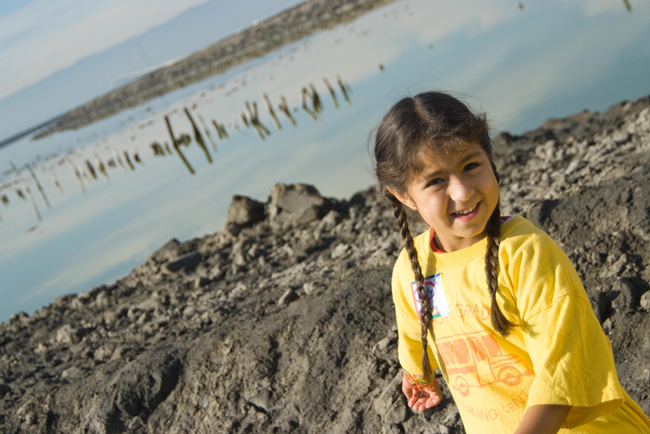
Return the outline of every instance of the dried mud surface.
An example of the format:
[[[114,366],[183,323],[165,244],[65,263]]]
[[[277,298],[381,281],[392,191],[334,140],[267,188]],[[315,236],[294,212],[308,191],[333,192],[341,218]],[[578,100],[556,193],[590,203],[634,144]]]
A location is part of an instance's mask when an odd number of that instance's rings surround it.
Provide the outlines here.
[[[21,312],[0,325],[0,432],[13,433],[259,433],[363,433],[464,433],[455,404],[448,397],[440,406],[422,413],[410,412],[401,395],[394,315],[390,293],[390,270],[400,247],[392,211],[372,187],[345,201],[321,197],[313,186],[278,184],[265,204],[243,197],[234,197],[225,230],[181,243],[173,239],[125,277],[111,285],[60,298],[30,316]],[[650,234],[650,96],[636,102],[617,104],[604,113],[583,112],[563,119],[549,120],[537,129],[517,137],[502,133],[494,139],[505,211],[527,216],[557,239],[578,270],[605,331],[611,339],[620,381],[645,412],[650,414],[650,253],[647,247]]]

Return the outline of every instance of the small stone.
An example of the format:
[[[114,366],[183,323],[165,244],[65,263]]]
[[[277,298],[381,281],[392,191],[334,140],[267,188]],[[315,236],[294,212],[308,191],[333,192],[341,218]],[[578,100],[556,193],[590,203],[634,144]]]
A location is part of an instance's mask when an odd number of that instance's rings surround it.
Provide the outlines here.
[[[211,282],[210,281],[207,277],[201,276],[202,277],[197,277],[194,282],[194,288],[197,289],[198,289],[207,285]]]
[[[273,188],[269,197],[268,213],[272,221],[279,220],[292,224],[304,224],[316,219],[320,218],[328,212],[330,207],[329,201],[325,200],[314,186],[306,184],[286,184],[278,183]]]
[[[253,397],[248,402],[253,406],[259,411],[267,413],[269,408],[269,395],[268,391],[265,391]]]
[[[609,318],[605,320],[602,325],[603,330],[608,331],[609,331],[614,328],[613,322],[612,322],[610,318]]]
[[[225,229],[234,235],[238,235],[243,228],[252,226],[256,223],[265,219],[265,204],[245,196],[234,195],[231,203],[228,209],[225,225]]]
[[[221,267],[215,266],[209,271],[208,276],[209,280],[213,281],[220,280],[224,275],[225,274]]]
[[[201,260],[201,254],[198,252],[191,252],[180,256],[165,263],[162,267],[163,271],[167,273],[174,273],[182,269],[189,270],[193,269]]]
[[[612,294],[614,298],[612,300],[612,307],[616,310],[622,313],[626,313],[632,311],[635,306],[634,294],[635,290],[634,286],[630,280],[626,278],[619,278],[613,286]]]
[[[315,292],[318,288],[318,286],[313,282],[308,282],[303,285],[303,290],[307,296]]]
[[[72,327],[68,323],[58,329],[56,333],[56,343],[71,344],[76,340],[78,331]]]
[[[232,299],[237,297],[241,297],[245,296],[246,292],[247,292],[248,288],[243,282],[239,282],[230,292],[228,295],[228,298]]]
[[[283,305],[288,304],[298,298],[297,294],[290,288],[285,291],[278,301],[278,305]]]
[[[94,359],[97,360],[104,360],[108,358],[112,355],[113,351],[110,347],[104,345],[95,350],[95,351],[93,355]]]
[[[335,259],[342,258],[348,255],[350,248],[347,244],[341,243],[334,248],[331,254],[332,259]]]
[[[647,291],[641,296],[640,301],[640,308],[646,311],[650,311],[650,291]]]
[[[11,387],[5,384],[0,384],[0,399],[2,399],[7,393],[11,391]]]
[[[178,257],[181,243],[175,238],[168,242],[150,256],[151,259],[158,263],[164,263]]]

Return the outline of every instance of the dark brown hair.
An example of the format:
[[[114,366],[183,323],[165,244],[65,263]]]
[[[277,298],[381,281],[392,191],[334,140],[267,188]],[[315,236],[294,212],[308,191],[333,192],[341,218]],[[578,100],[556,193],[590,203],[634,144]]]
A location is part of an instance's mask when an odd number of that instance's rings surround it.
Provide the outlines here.
[[[408,184],[425,169],[419,154],[424,146],[437,153],[454,151],[469,143],[477,143],[488,156],[497,180],[499,179],[493,159],[488,125],[484,115],[474,115],[464,103],[449,95],[437,92],[428,92],[398,101],[386,114],[377,130],[375,145],[376,174],[381,191],[391,203],[418,287],[418,294],[423,303],[420,313],[422,350],[422,367],[426,381],[431,381],[432,375],[427,349],[427,336],[432,326],[432,307],[424,286],[424,278],[410,231],[404,206],[387,188],[401,193],[407,191]],[[486,226],[488,240],[485,262],[486,281],[491,298],[491,321],[494,327],[501,335],[506,336],[514,325],[503,314],[496,300],[496,293],[498,289],[498,250],[500,242],[500,228],[501,224],[499,204],[498,203]]]

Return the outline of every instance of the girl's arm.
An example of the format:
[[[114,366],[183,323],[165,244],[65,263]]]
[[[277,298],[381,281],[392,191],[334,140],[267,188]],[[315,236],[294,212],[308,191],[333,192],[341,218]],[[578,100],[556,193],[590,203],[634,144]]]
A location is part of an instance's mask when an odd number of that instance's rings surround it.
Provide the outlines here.
[[[564,423],[572,406],[562,405],[537,405],[531,407],[526,410],[520,423],[514,434],[556,434]]]

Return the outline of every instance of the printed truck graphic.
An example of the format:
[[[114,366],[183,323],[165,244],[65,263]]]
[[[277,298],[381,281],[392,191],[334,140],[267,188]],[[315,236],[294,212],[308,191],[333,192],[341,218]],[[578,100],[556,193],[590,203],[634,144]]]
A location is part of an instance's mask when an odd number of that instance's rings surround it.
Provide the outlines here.
[[[505,353],[493,336],[493,331],[480,331],[472,333],[457,335],[437,340],[437,346],[446,368],[449,379],[450,386],[464,396],[468,396],[472,387],[480,388],[493,383],[502,383],[510,387],[519,385],[523,376],[532,376],[533,372],[528,367],[519,355]]]

